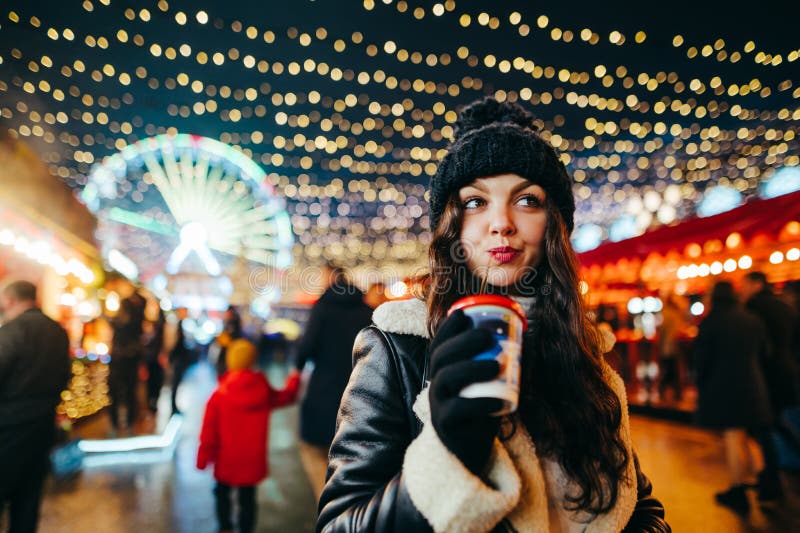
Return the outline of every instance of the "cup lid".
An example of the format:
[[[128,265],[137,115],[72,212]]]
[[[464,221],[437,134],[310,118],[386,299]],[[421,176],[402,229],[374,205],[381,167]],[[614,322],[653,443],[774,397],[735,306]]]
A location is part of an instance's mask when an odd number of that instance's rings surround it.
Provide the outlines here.
[[[481,294],[464,297],[458,300],[452,305],[448,311],[448,316],[456,310],[482,305],[494,305],[510,309],[516,313],[521,318],[524,332],[527,328],[527,317],[521,305],[512,299],[501,295],[485,294]]]

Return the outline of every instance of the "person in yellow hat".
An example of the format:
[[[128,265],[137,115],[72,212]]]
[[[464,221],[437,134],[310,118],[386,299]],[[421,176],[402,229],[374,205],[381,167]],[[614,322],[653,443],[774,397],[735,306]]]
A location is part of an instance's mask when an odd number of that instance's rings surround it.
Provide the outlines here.
[[[204,470],[209,464],[214,463],[216,508],[221,531],[232,531],[231,495],[233,487],[237,489],[239,507],[238,530],[244,533],[253,531],[256,520],[256,485],[268,476],[267,458],[269,418],[272,410],[294,402],[298,394],[300,373],[294,369],[289,373],[284,389],[276,390],[271,386],[263,373],[254,368],[257,358],[257,347],[247,339],[235,339],[228,345],[226,355],[227,371],[207,403],[200,438],[200,443],[197,458],[197,467]]]

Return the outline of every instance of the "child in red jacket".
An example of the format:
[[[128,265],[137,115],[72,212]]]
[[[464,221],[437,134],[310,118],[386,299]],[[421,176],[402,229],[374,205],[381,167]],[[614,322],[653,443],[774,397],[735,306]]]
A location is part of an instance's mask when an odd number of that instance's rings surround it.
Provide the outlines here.
[[[200,444],[197,457],[197,468],[204,469],[210,463],[214,463],[216,509],[221,531],[233,531],[233,524],[231,514],[231,488],[238,487],[239,515],[238,524],[240,533],[248,533],[253,531],[256,519],[256,504],[255,493],[256,485],[268,476],[267,452],[269,418],[272,410],[292,403],[297,397],[299,386],[299,373],[294,369],[289,375],[284,389],[276,390],[272,388],[263,373],[251,369],[257,358],[256,346],[244,339],[237,339],[229,345],[226,355],[227,371],[207,403],[200,438]]]

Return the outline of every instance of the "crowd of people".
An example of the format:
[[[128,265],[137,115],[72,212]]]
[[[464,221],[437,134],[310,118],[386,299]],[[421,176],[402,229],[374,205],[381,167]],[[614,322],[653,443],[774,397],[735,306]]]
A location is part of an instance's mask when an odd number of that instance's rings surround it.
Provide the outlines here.
[[[145,405],[151,415],[158,411],[158,402],[167,372],[171,375],[171,409],[173,414],[180,413],[176,402],[177,392],[188,368],[197,361],[198,354],[192,342],[187,337],[184,321],[188,318],[188,311],[185,307],[176,308],[172,321],[168,319],[156,300],[149,300],[134,289],[130,294],[122,299],[116,314],[108,319],[113,333],[110,355],[108,386],[110,400],[109,415],[111,426],[110,436],[130,436],[136,432],[136,424],[142,417],[138,392],[141,382],[145,381],[146,399]],[[125,416],[123,420],[119,419],[123,411]]]
[[[717,281],[710,294],[710,311],[701,323],[693,347],[697,371],[698,402],[697,419],[702,426],[722,431],[726,459],[731,485],[727,490],[716,495],[718,502],[739,512],[747,512],[750,506],[745,492],[751,485],[757,488],[759,502],[771,502],[781,499],[784,492],[779,474],[780,464],[775,442],[775,429],[786,409],[798,408],[800,385],[798,342],[794,337],[800,334],[798,309],[775,295],[762,272],[754,271],[745,275],[739,296],[729,281]],[[748,444],[748,435],[756,439],[761,452],[763,466],[758,472]]]

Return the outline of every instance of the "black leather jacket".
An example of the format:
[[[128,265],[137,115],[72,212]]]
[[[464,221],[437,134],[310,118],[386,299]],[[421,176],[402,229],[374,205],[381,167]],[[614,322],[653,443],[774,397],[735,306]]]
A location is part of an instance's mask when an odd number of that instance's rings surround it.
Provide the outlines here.
[[[317,531],[331,532],[394,531],[432,531],[431,527],[411,501],[402,473],[405,450],[421,431],[422,426],[412,409],[427,373],[427,340],[417,336],[389,333],[372,326],[360,332],[354,347],[354,370],[341,403],[336,434],[329,453],[328,481],[320,499]],[[651,483],[640,470],[637,462],[638,500],[633,515],[624,531],[658,533],[672,531],[664,519],[664,509],[661,503],[651,495]],[[503,520],[494,531],[512,531],[511,525]]]

